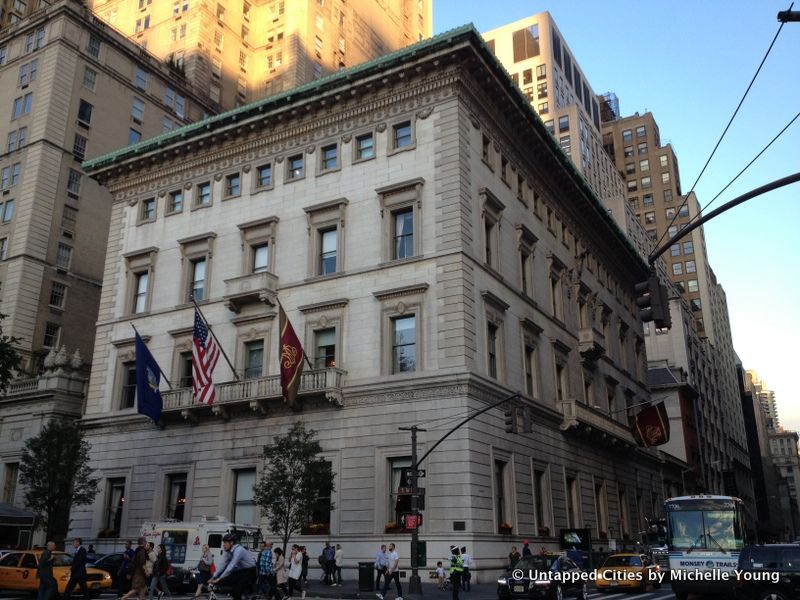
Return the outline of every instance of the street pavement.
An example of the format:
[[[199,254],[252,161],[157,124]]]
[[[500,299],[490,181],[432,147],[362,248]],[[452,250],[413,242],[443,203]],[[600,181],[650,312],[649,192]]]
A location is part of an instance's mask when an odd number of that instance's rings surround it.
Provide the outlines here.
[[[374,592],[359,592],[357,581],[346,581],[340,586],[330,587],[318,582],[311,582],[305,600],[323,599],[338,600],[378,600]],[[606,594],[598,592],[594,588],[589,588],[589,600],[675,600],[675,595],[667,584],[660,589],[641,593],[622,593]],[[423,592],[421,596],[407,593],[407,582],[403,580],[404,600],[451,600],[452,596],[450,591],[438,590],[435,584],[423,583]],[[473,585],[471,592],[460,592],[460,600],[497,600],[496,584],[492,582]],[[0,600],[31,600],[31,596],[20,592],[0,591]],[[689,600],[730,600],[719,596],[693,596]],[[116,600],[117,594],[113,591],[102,593],[99,600]],[[173,594],[173,600],[191,600],[192,594]],[[395,590],[391,589],[387,595],[387,600],[395,600]],[[220,595],[218,600],[230,600],[228,595]],[[199,600],[206,600],[208,596],[204,595]],[[81,598],[76,595],[74,599]]]

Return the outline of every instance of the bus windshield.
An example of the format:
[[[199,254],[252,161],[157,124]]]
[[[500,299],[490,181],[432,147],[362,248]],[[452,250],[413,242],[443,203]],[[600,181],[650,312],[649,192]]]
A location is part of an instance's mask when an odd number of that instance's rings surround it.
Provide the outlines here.
[[[688,551],[699,549],[727,551],[743,548],[743,541],[739,517],[736,511],[728,510],[682,510],[668,513],[669,523],[673,549]]]

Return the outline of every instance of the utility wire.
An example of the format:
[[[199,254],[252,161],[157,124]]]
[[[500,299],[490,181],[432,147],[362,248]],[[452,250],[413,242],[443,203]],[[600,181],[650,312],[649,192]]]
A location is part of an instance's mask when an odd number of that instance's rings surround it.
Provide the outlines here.
[[[707,208],[733,184],[755,161],[763,155],[766,151],[800,116],[800,112],[798,112],[789,122],[754,158],[725,186],[705,205],[702,208],[695,216],[690,219],[689,224],[699,218],[702,212]]]
[[[657,249],[676,220],[682,207],[686,205],[689,196],[694,190],[699,181],[712,159],[744,102],[771,51],[775,44],[785,22],[782,22],[779,27],[774,37],[734,112],[695,181],[678,210],[675,214],[662,235],[656,243],[655,246]],[[794,4],[793,1],[788,10],[791,11]]]

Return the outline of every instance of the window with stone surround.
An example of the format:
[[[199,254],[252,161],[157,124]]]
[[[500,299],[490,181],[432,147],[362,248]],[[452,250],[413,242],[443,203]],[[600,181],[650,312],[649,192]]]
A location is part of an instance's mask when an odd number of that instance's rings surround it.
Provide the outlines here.
[[[178,302],[191,302],[192,298],[199,302],[210,298],[211,266],[211,259],[213,252],[213,246],[216,235],[212,232],[177,240],[181,250],[182,270],[182,277],[181,294]]]
[[[244,275],[262,272],[269,272],[273,263],[278,217],[273,216],[237,225],[240,231],[241,245],[243,251],[241,273]]]
[[[422,309],[424,294],[429,284],[419,284],[375,292],[372,295],[381,303],[381,372],[385,375],[401,374],[407,372],[423,370],[423,356]]]
[[[151,307],[154,273],[158,249],[154,247],[149,247],[144,249],[124,254],[128,294],[127,293],[128,303],[125,308],[126,314],[142,314],[150,311]]]
[[[344,270],[344,254],[345,210],[349,201],[345,197],[305,208],[310,240],[308,268],[309,277],[327,276]]]
[[[483,290],[481,294],[484,301],[485,320],[486,324],[485,331],[486,373],[491,377],[501,382],[505,381],[506,364],[504,318],[509,305],[489,290]]]
[[[532,299],[534,292],[533,286],[534,278],[534,255],[537,238],[525,225],[519,224],[516,228],[518,244],[520,288],[524,295]]]
[[[533,470],[533,491],[534,513],[534,524],[536,532],[539,536],[547,536],[553,533],[552,506],[551,502],[552,494],[551,490],[549,466],[543,464],[535,463]]]
[[[379,198],[383,228],[382,258],[384,262],[405,259],[422,254],[422,212],[421,208],[424,179],[418,178],[381,188],[376,190]]]
[[[486,265],[497,271],[500,267],[499,262],[501,231],[501,220],[505,205],[487,188],[479,188],[482,229],[483,258]]]
[[[312,363],[315,369],[335,368],[340,365],[342,350],[342,327],[344,315],[344,310],[348,303],[347,299],[337,299],[298,307],[304,316],[305,324],[304,347],[312,349]]]
[[[522,334],[522,349],[524,388],[526,394],[535,399],[541,399],[540,362],[539,349],[541,328],[528,318],[524,318],[520,323]]]

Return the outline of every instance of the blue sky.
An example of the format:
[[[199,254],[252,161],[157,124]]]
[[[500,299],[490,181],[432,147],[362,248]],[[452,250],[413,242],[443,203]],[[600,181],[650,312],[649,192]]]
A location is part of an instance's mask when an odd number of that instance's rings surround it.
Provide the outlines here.
[[[623,0],[601,1],[523,1],[433,0],[435,34],[471,21],[481,32],[545,10],[550,12],[585,75],[597,94],[612,91],[618,95],[622,116],[651,110],[659,126],[662,143],[671,142],[677,154],[684,193],[691,188],[779,28],[776,13],[789,8],[790,0],[728,0],[649,2]],[[734,346],[746,368],[756,369],[777,396],[781,422],[786,429],[800,429],[800,407],[794,373],[798,370],[795,352],[800,342],[800,314],[792,311],[800,305],[800,270],[796,265],[800,257],[797,242],[800,232],[800,182],[749,201],[704,226],[710,262],[727,295]],[[702,206],[709,202],[800,110],[800,22],[786,24],[724,141],[695,189]],[[761,185],[800,171],[800,118],[709,209]]]

